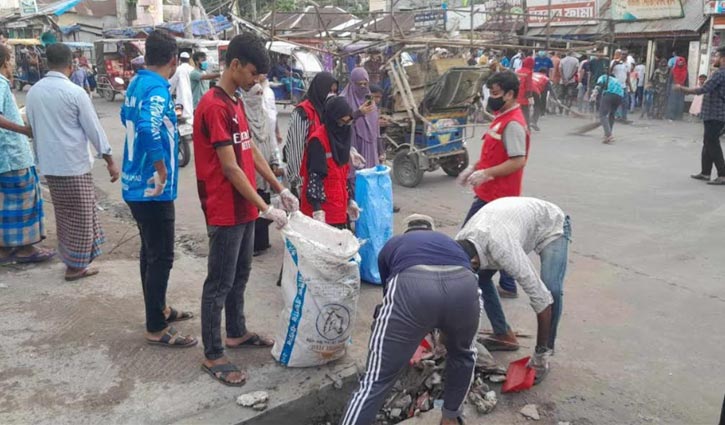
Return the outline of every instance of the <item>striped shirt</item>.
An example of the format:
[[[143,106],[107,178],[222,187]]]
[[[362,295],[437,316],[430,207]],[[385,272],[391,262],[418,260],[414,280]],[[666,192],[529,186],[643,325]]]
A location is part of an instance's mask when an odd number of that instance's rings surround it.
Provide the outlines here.
[[[287,164],[287,177],[292,191],[298,194],[301,183],[301,178],[300,173],[305,146],[309,130],[309,122],[304,113],[300,108],[295,108],[291,115],[283,153],[285,161]]]
[[[547,245],[563,235],[566,216],[558,206],[539,199],[523,197],[505,197],[493,201],[487,204],[476,213],[456,236],[457,240],[465,239],[473,243],[478,252],[482,270],[487,269],[503,270],[515,278],[530,298],[531,305],[538,314],[554,301],[551,294],[539,276],[528,254],[533,251],[540,253]]]

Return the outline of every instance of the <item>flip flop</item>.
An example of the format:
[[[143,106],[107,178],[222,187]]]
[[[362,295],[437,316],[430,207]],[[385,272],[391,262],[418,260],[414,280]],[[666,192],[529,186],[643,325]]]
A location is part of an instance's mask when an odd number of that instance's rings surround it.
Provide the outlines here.
[[[44,262],[53,258],[56,254],[55,250],[49,249],[37,249],[32,255],[28,256],[15,256],[15,262],[19,264],[33,263],[37,263]]]
[[[99,270],[95,268],[87,268],[77,274],[71,275],[67,275],[65,276],[65,280],[70,282],[72,281],[76,281],[81,279],[99,274]]]
[[[20,249],[18,248],[12,248],[5,257],[1,258],[0,259],[0,265],[8,264],[13,263],[17,260],[16,259],[15,253]]]
[[[254,333],[250,338],[243,342],[236,345],[225,345],[229,349],[257,348],[268,348],[274,346],[274,341],[267,338],[261,337],[258,334]]]
[[[208,374],[214,379],[223,384],[227,386],[240,387],[246,384],[246,380],[247,378],[245,373],[241,371],[238,367],[230,363],[209,367],[203,364],[201,365],[201,369]],[[237,383],[228,381],[226,378],[233,372],[242,372],[243,377],[242,381]]]
[[[185,311],[180,312],[170,306],[170,313],[166,320],[167,323],[177,322],[189,320],[194,317],[193,313]]]
[[[189,348],[197,345],[198,341],[194,338],[180,335],[176,329],[170,326],[165,334],[163,334],[160,340],[154,340],[146,339],[146,342],[150,345],[156,345],[163,346],[171,348]]]

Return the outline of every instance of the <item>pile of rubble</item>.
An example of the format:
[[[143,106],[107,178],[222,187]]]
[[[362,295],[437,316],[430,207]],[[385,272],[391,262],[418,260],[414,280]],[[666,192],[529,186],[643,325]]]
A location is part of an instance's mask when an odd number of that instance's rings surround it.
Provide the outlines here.
[[[439,409],[443,404],[442,396],[443,392],[446,357],[445,348],[441,342],[433,344],[430,350],[419,350],[414,357],[412,367],[407,369],[395,384],[393,389],[376,419],[375,425],[388,425],[395,424],[435,408]],[[486,348],[478,342],[476,345],[478,352],[474,379],[466,401],[473,405],[479,414],[487,414],[494,409],[498,401],[496,392],[492,390],[486,382],[495,383],[501,383],[505,381],[506,370],[497,364]]]

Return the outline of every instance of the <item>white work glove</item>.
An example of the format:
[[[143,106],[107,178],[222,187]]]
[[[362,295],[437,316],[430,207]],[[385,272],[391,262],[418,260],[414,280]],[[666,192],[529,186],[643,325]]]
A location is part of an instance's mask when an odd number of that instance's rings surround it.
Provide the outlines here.
[[[157,197],[163,193],[166,186],[166,181],[162,182],[157,172],[154,172],[152,177],[147,180],[147,184],[152,184],[154,185],[153,189],[149,188],[145,189],[144,193],[144,197]]]
[[[299,202],[298,198],[293,195],[289,189],[285,189],[279,193],[280,199],[285,209],[290,213],[295,212],[299,210]]]
[[[597,98],[598,94],[598,89],[595,88],[592,92],[589,101],[591,102],[595,102]]]
[[[358,205],[354,200],[350,200],[348,204],[347,212],[350,220],[352,221],[356,221],[359,219],[361,210]]]
[[[486,170],[482,169],[474,172],[467,178],[466,182],[470,185],[475,187],[480,185],[493,179],[494,178],[486,174]]]
[[[364,157],[360,154],[358,152],[354,147],[351,147],[350,154],[350,158],[354,168],[357,169],[361,169],[365,168],[366,162]]]
[[[467,185],[466,181],[475,170],[475,169],[474,165],[468,165],[464,170],[460,172],[456,179],[456,183],[460,185],[461,186],[465,186]]]
[[[322,223],[326,223],[326,218],[324,210],[316,210],[318,211],[314,211],[312,216],[314,220],[318,221]]]
[[[537,347],[534,353],[531,357],[527,366],[528,367],[532,368],[536,371],[535,384],[539,383],[545,378],[548,373],[550,368],[549,361],[550,358],[553,354],[553,350],[545,347]]]
[[[286,214],[284,210],[278,209],[270,205],[266,211],[260,212],[260,217],[274,222],[276,225],[277,229],[281,229],[288,223],[288,219]]]

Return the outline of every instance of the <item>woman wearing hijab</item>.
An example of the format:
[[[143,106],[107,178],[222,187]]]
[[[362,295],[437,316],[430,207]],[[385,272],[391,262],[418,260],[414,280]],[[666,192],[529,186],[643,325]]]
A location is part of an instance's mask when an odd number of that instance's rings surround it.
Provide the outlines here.
[[[290,186],[290,190],[298,196],[301,182],[300,172],[305,145],[309,137],[320,125],[325,101],[328,96],[336,94],[338,89],[338,81],[329,72],[320,72],[313,79],[304,98],[292,112],[283,152],[285,161],[287,165],[286,173]]]
[[[684,92],[672,89],[673,85],[687,86],[688,75],[687,68],[687,63],[684,57],[678,57],[675,60],[675,64],[671,71],[669,86],[669,95],[667,105],[667,119],[672,120],[681,120],[684,109]]]
[[[378,111],[372,98],[372,94],[369,87],[369,76],[367,71],[363,68],[357,67],[352,72],[350,82],[343,91],[342,95],[352,109],[356,111],[353,115],[354,121],[352,127],[352,146],[362,155],[365,160],[366,167],[373,167],[380,162],[379,141],[380,134],[379,117]]]
[[[275,175],[279,175],[279,155],[275,135],[270,124],[270,115],[265,104],[263,84],[257,83],[248,90],[239,89],[239,93],[244,105],[244,110],[248,123],[252,138]],[[270,247],[269,238],[269,226],[272,221],[260,218],[255,221],[254,256],[259,255]],[[270,184],[257,172],[256,181],[257,192],[267,204],[271,204],[271,196],[272,190]]]
[[[524,58],[520,69],[516,71],[520,83],[517,100],[520,106],[527,124],[529,124],[530,116],[531,101],[533,93],[533,71],[535,62],[533,58],[529,56]]]
[[[359,208],[350,195],[348,180],[352,132],[353,111],[343,96],[334,96],[326,101],[321,126],[310,134],[304,154],[301,173],[302,179],[301,205],[300,209],[303,213],[329,225],[339,228],[349,228],[348,219],[355,221],[359,216]]]
[[[651,80],[654,90],[653,116],[657,119],[662,119],[664,115],[667,103],[667,89],[669,69],[667,64],[667,60],[663,59],[659,61],[657,69],[654,72]]]

